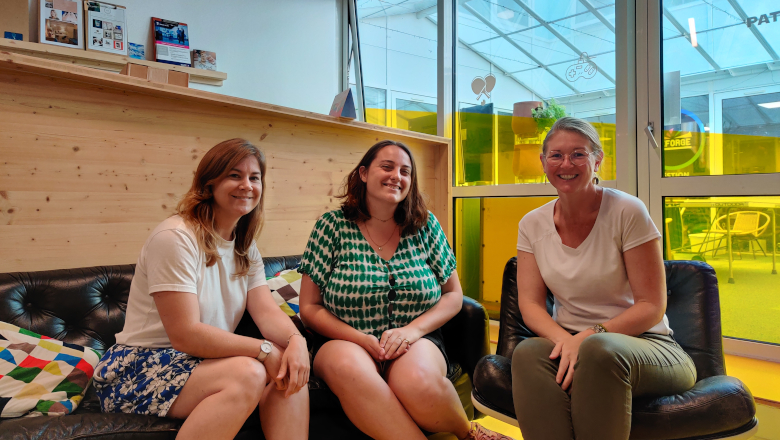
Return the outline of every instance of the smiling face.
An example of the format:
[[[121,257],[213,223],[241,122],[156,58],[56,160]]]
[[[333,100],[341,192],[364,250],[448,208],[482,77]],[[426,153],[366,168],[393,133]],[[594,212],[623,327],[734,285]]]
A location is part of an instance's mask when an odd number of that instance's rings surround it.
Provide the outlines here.
[[[592,154],[593,150],[589,140],[579,133],[567,130],[561,130],[553,135],[547,142],[547,151],[540,156],[545,172],[549,181],[559,192],[568,193],[574,193],[587,188],[592,184],[594,172],[597,171],[603,157],[603,153]],[[583,152],[587,154],[587,159],[582,165],[576,165],[572,162],[571,157]],[[563,162],[558,165],[552,164],[544,157],[558,154],[563,155]]]
[[[403,149],[394,145],[389,145],[379,150],[368,168],[360,167],[359,171],[361,180],[366,184],[366,195],[368,200],[373,203],[385,203],[397,205],[408,196],[412,178],[412,166],[411,159]]]
[[[214,185],[212,192],[214,200],[213,210],[217,223],[224,227],[232,227],[243,216],[251,212],[259,204],[262,194],[261,171],[257,158],[253,156],[248,156],[229,171],[228,175]]]

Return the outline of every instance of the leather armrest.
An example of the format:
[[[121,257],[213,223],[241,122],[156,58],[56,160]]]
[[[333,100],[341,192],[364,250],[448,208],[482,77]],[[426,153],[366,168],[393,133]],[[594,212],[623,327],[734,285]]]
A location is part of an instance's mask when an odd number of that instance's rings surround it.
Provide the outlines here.
[[[513,401],[512,388],[511,360],[501,355],[489,355],[482,358],[477,365],[473,378],[473,383],[474,393],[478,400],[484,405],[494,410],[513,418],[515,417]]]
[[[471,298],[464,296],[462,308],[459,313],[442,327],[446,351],[452,362],[457,362],[470,377],[474,378],[474,370],[480,359],[490,353],[489,338],[489,320],[487,312],[481,304]]]

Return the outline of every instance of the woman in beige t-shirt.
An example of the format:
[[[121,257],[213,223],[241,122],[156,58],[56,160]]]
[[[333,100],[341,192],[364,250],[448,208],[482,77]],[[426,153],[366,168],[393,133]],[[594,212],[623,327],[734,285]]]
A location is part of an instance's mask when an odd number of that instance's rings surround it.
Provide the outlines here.
[[[558,192],[559,198],[529,213],[519,224],[517,266],[518,305],[527,327],[540,336],[522,341],[514,351],[512,363],[513,397],[518,422],[525,440],[591,439],[608,440],[628,440],[631,424],[631,399],[636,396],[677,394],[689,389],[696,383],[696,370],[691,359],[674,340],[665,315],[666,305],[665,276],[659,234],[641,201],[620,191],[599,187],[596,173],[603,159],[598,133],[588,122],[567,116],[557,121],[545,138],[541,159],[546,176]],[[548,287],[556,299],[552,318],[546,311],[546,294]]]

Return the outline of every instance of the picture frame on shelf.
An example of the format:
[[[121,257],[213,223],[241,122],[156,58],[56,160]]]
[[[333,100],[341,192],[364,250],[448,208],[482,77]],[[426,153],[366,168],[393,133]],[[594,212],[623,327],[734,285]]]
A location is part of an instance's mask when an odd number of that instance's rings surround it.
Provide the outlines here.
[[[86,49],[126,56],[128,55],[127,28],[127,12],[124,6],[93,0],[85,0],[84,5],[86,40]]]
[[[82,12],[78,0],[39,0],[39,42],[53,45],[78,49],[84,49],[84,33],[82,16]]]
[[[192,67],[200,69],[215,71],[217,70],[216,58],[216,54],[217,53],[203,50],[195,49],[192,52]]]
[[[143,44],[139,44],[128,42],[128,49],[129,57],[135,59],[146,60],[145,51],[145,47]]]

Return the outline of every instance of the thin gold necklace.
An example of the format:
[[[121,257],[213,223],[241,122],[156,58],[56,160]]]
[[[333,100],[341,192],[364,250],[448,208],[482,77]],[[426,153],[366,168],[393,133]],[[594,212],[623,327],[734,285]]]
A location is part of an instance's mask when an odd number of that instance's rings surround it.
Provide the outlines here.
[[[394,216],[389,217],[391,218],[386,219],[382,219],[375,217],[371,216],[372,219],[375,219],[380,221],[384,223],[385,223],[390,220],[394,218]]]
[[[398,225],[394,228],[389,238],[383,244],[379,245],[371,236],[368,225],[364,222],[365,227],[366,231],[367,232],[369,237],[374,244],[377,245],[379,251],[381,251],[386,244],[394,237],[396,229],[398,228]]]

